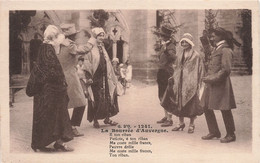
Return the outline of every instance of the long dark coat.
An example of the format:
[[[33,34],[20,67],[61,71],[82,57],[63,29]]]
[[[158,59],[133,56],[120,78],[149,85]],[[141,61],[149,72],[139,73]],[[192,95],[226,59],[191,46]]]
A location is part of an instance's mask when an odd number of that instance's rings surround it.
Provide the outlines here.
[[[107,53],[103,45],[99,47],[98,47],[96,43],[95,43],[93,47],[88,54],[84,56],[85,58],[84,64],[86,68],[86,72],[87,71],[91,74],[93,79],[93,83],[91,86],[93,94],[94,100],[94,106],[92,105],[92,101],[88,100],[88,112],[87,119],[91,122],[95,119],[103,119],[107,117],[111,117],[116,115],[119,111],[119,109],[116,90],[117,84],[117,78],[115,74]],[[104,90],[101,89],[104,88]]]
[[[219,110],[229,110],[237,107],[236,106],[234,95],[230,78],[231,68],[231,64],[232,60],[233,52],[228,46],[225,42],[224,44],[220,46],[217,50],[214,49],[209,59],[208,72],[205,83],[206,83],[206,88],[204,92],[204,94],[202,98],[202,103],[203,105],[208,107],[208,109]]]
[[[64,74],[61,65],[56,56],[54,48],[51,45],[43,43],[40,48],[38,55],[37,63],[33,70],[35,77],[34,83],[37,83],[38,88],[37,92],[33,94],[34,98],[33,111],[32,142],[31,146],[33,149],[42,148],[59,139],[66,141],[73,139],[72,127],[71,127],[69,115],[67,107],[69,99],[67,93],[67,86]],[[27,88],[26,93],[30,96],[31,92]]]

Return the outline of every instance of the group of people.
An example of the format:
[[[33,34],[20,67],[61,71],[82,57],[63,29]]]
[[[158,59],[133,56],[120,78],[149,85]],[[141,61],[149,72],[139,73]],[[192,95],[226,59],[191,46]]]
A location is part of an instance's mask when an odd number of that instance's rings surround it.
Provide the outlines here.
[[[53,25],[49,25],[44,32],[44,41],[40,46],[38,52],[38,56],[33,66],[26,90],[26,95],[34,97],[33,102],[33,117],[32,140],[31,146],[34,151],[52,152],[57,150],[66,152],[74,150],[65,143],[71,140],[75,137],[84,135],[79,133],[76,127],[80,126],[87,102],[88,100],[88,110],[87,118],[89,122],[93,122],[95,129],[100,127],[98,120],[104,119],[103,123],[114,126],[118,123],[109,119],[119,112],[118,102],[117,85],[118,81],[107,53],[104,47],[103,41],[105,36],[105,31],[101,28],[97,27],[92,29],[90,39],[88,31],[76,31],[75,24],[61,24],[59,28]],[[81,74],[77,72],[78,57],[84,60],[84,65]],[[68,108],[74,109],[70,120]],[[48,148],[48,145],[54,142],[54,148]]]
[[[122,89],[122,93],[120,94],[125,94],[126,90],[127,87],[128,89],[131,85],[132,77],[132,65],[131,65],[129,60],[128,60],[124,63],[119,63],[119,59],[118,58],[114,58],[112,61],[112,66],[113,64],[114,71],[117,77],[119,82],[120,82],[120,86]]]
[[[128,60],[126,63],[126,68],[118,66],[118,60],[114,59],[112,64],[104,46],[103,41],[105,37],[105,31],[99,27],[91,29],[91,37],[87,31],[76,31],[74,24],[61,24],[59,28],[53,25],[49,25],[44,32],[44,41],[39,48],[37,58],[33,66],[26,90],[27,96],[33,96],[33,118],[32,141],[31,147],[35,151],[43,151],[47,152],[55,150],[65,151],[65,152],[74,150],[65,143],[71,140],[75,137],[84,136],[77,129],[81,124],[86,105],[88,105],[87,114],[87,119],[96,128],[100,127],[99,120],[104,120],[103,123],[114,126],[119,124],[109,118],[114,116],[119,112],[118,99],[118,80],[123,80],[130,83],[132,76],[132,68]],[[179,124],[172,129],[173,132],[185,129],[184,117],[188,117],[190,121],[188,133],[193,133],[195,129],[194,121],[196,117],[205,113],[206,120],[208,125],[209,134],[202,137],[203,141],[221,137],[213,110],[221,110],[226,128],[227,132],[226,136],[220,140],[223,143],[231,142],[236,140],[235,131],[235,127],[231,109],[236,108],[234,96],[230,79],[231,63],[233,52],[233,44],[230,37],[230,32],[222,28],[217,28],[213,30],[211,39],[214,42],[209,60],[205,70],[205,61],[202,55],[194,49],[193,37],[190,33],[185,33],[180,41],[181,52],[177,54],[176,49],[177,43],[172,34],[172,31],[163,25],[161,29],[158,33],[162,40],[159,56],[159,70],[157,74],[158,90],[158,94],[161,105],[164,109],[165,115],[162,119],[157,122],[163,127],[173,126],[172,115],[179,116]],[[68,108],[73,108],[73,112],[70,119]],[[48,148],[48,145],[54,142],[54,148]],[[128,69],[128,77],[124,74]]]
[[[161,105],[164,109],[165,115],[161,120],[157,121],[163,127],[173,126],[172,115],[179,117],[179,124],[172,129],[172,131],[179,131],[185,129],[184,117],[190,118],[190,123],[188,129],[188,133],[194,133],[195,127],[194,122],[197,116],[205,114],[209,132],[209,134],[201,138],[204,140],[210,140],[214,138],[220,138],[221,134],[215,117],[214,110],[221,110],[227,133],[220,141],[222,143],[228,143],[236,140],[234,120],[231,110],[236,107],[230,76],[231,70],[231,64],[233,53],[233,37],[231,32],[219,27],[211,31],[211,36],[209,40],[212,44],[210,48],[211,53],[208,57],[208,61],[205,61],[205,57],[197,52],[194,48],[193,36],[189,33],[184,34],[179,42],[182,50],[178,53],[176,53],[176,47],[177,43],[172,34],[172,31],[163,25],[157,33],[160,37],[162,41],[159,53],[159,70],[157,74],[158,92],[159,98]],[[204,68],[206,64],[208,68]]]

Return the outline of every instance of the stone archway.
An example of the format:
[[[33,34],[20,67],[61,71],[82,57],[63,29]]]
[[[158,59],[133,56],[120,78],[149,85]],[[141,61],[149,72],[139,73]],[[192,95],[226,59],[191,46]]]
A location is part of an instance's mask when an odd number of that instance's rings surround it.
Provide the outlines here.
[[[128,25],[124,16],[120,10],[116,10],[112,11],[109,11],[110,15],[110,17],[106,25],[106,29],[111,40],[113,40],[113,48],[112,53],[113,51],[113,57],[111,58],[119,58],[119,60],[122,64],[123,63],[128,59],[129,59],[129,43],[130,31]]]

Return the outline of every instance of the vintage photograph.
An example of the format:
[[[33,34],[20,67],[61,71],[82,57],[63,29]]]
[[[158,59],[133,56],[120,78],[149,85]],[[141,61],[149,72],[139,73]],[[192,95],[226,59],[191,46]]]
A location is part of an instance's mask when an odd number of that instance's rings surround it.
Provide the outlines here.
[[[205,157],[216,154],[253,154],[253,133],[252,80],[253,70],[252,21],[252,9],[207,9],[112,9],[60,10],[9,10],[9,117],[10,134],[9,141],[10,154],[16,154],[49,155],[53,158],[61,155],[81,155],[79,162],[89,161],[98,162],[121,159],[132,160],[136,159],[149,158],[156,162],[168,157],[172,160],[177,160],[183,155],[204,155]],[[192,161],[198,162],[200,158]]]

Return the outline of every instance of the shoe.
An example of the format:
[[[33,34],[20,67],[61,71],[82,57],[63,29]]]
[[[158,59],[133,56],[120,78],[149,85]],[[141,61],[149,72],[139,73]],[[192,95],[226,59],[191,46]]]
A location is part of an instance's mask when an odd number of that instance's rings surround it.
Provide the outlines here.
[[[235,134],[230,135],[232,134],[227,134],[224,138],[220,139],[220,142],[223,143],[228,143],[234,141],[236,141],[236,137]]]
[[[163,127],[168,127],[173,125],[173,121],[171,120],[167,120],[160,126]]]
[[[74,137],[77,137],[84,136],[84,134],[77,132],[79,131],[75,128],[72,129]]]
[[[64,143],[60,144],[59,143],[55,143],[54,146],[54,147],[58,152],[58,150],[61,151],[66,152],[70,152],[74,151],[74,149],[69,147]]]
[[[165,123],[167,121],[167,117],[162,118],[161,120],[157,121],[158,124],[163,123]]]
[[[171,130],[174,131],[179,131],[181,128],[182,132],[185,127],[185,124],[184,123],[182,124],[177,124],[179,125]]]
[[[110,124],[111,126],[115,126],[119,123],[113,121],[110,119],[106,119],[102,122],[104,122],[104,124]]]
[[[52,148],[43,147],[41,148],[33,148],[34,152],[52,152],[56,151]]]
[[[188,133],[191,133],[189,134],[194,133],[195,125],[190,125],[188,131]]]
[[[98,122],[99,121],[94,121],[94,125],[93,123],[94,128],[100,128],[100,126]]]
[[[216,134],[209,133],[208,135],[202,137],[203,140],[210,140],[216,137],[216,138],[220,138],[221,136],[221,134],[220,133]]]

